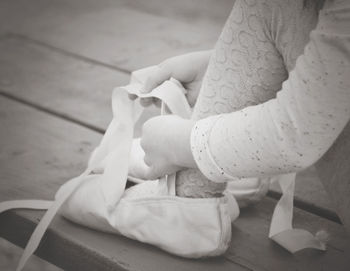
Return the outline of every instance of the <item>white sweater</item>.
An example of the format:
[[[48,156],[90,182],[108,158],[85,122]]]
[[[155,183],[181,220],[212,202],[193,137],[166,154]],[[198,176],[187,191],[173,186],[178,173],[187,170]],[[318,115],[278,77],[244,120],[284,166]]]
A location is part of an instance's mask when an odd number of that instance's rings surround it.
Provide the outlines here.
[[[302,0],[241,1],[237,0],[230,17],[217,44],[209,65],[195,110],[201,117],[192,130],[191,139],[192,153],[201,172],[209,179],[215,182],[231,181],[238,178],[268,176],[301,170],[317,161],[330,147],[350,119],[350,1],[326,0],[317,20],[316,0],[308,7],[303,7]],[[244,97],[244,103],[240,103],[240,97]],[[307,36],[316,23],[316,28]],[[308,40],[303,53],[302,49]]]

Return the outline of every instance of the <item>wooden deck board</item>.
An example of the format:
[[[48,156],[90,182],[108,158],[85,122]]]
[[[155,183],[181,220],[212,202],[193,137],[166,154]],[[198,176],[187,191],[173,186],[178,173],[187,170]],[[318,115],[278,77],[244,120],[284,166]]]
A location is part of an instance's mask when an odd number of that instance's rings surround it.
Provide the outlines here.
[[[31,103],[66,116],[74,118],[82,122],[87,122],[100,129],[106,128],[111,118],[111,99],[112,91],[115,86],[126,84],[129,79],[129,74],[110,69],[72,58],[43,47],[20,40],[10,38],[0,42],[0,89],[11,95],[21,98]]]
[[[138,68],[158,63],[168,57],[186,52],[212,48],[233,5],[233,1],[227,0],[221,0],[219,5],[216,1],[166,1],[156,0],[145,3],[141,1],[112,1],[108,0],[94,1],[50,1],[50,3],[40,0],[28,1],[0,1],[0,31],[21,34],[71,52],[101,61],[131,71]],[[212,9],[214,16],[210,15]]]
[[[320,226],[330,232],[332,237],[329,248],[325,253],[307,251],[293,256],[267,238],[270,217],[275,203],[273,199],[266,199],[256,206],[243,211],[240,218],[233,224],[232,245],[224,257],[206,260],[186,260],[172,256],[154,247],[119,236],[97,232],[74,224],[58,216],[51,227],[38,253],[45,259],[50,260],[68,270],[91,270],[115,268],[123,268],[127,270],[212,270],[215,266],[215,270],[282,270],[309,270],[347,270],[349,262],[345,251],[349,243],[342,226],[338,224],[297,209],[295,220],[296,225],[315,232]],[[57,188],[68,179],[81,171],[92,147],[102,137],[97,133],[75,124],[44,113],[6,98],[0,98],[0,122],[7,128],[0,131],[0,147],[3,151],[1,158],[1,169],[0,200],[24,198],[35,198],[52,199]],[[13,211],[0,215],[1,227],[0,233],[6,238],[23,247],[35,225],[41,218],[42,211],[21,211]]]
[[[266,198],[262,202],[255,206],[241,212],[240,217],[237,221],[233,223],[232,238],[232,244],[226,256],[254,270],[321,270],[348,270],[350,265],[349,259],[350,251],[350,240],[345,231],[344,227],[338,224],[308,213],[298,208],[294,208],[294,216],[293,223],[295,228],[300,228],[308,230],[313,233],[323,229],[327,231],[331,237],[327,252],[323,252],[312,250],[304,250],[292,255],[272,241],[267,239],[271,217],[276,203],[273,199]],[[336,256],[340,251],[344,255],[340,257]],[[337,263],[337,267],[333,266]]]
[[[316,165],[317,170],[318,168],[319,175],[323,184],[330,192],[330,196],[335,204],[336,211],[350,234],[350,214],[349,210],[350,206],[350,157],[350,123],[349,121],[336,141],[320,161]]]
[[[29,197],[40,197],[44,199],[53,199],[55,191],[61,184],[73,176],[80,174],[85,167],[89,155],[102,136],[97,133],[85,128],[69,122],[58,119],[53,121],[55,118],[47,114],[2,97],[1,98],[0,116],[1,124],[0,138],[1,154],[0,159],[1,163],[0,174],[1,200],[22,199]]]
[[[53,111],[60,115],[64,115],[101,130],[105,129],[111,118],[110,101],[112,89],[116,86],[126,84],[130,75],[67,56],[42,46],[14,38],[8,38],[0,42],[0,89],[7,94],[23,99],[28,102]],[[296,198],[300,201],[320,207],[332,213],[333,209],[328,196],[319,181],[314,168],[310,169],[298,175],[296,187]]]

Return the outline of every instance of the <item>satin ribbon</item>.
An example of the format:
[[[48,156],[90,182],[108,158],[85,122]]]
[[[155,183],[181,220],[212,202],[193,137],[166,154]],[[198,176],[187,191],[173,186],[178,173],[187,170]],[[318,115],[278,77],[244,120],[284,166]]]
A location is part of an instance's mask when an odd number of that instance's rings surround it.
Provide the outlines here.
[[[118,176],[110,176],[108,169],[113,165],[108,165],[108,161],[114,161],[113,156],[128,157],[130,151],[134,124],[142,112],[142,107],[136,102],[129,99],[129,94],[135,95],[139,97],[154,97],[163,100],[162,112],[165,113],[170,111],[187,119],[191,113],[191,109],[187,102],[183,89],[176,83],[169,81],[164,82],[162,86],[155,89],[150,93],[146,94],[139,93],[146,75],[158,67],[151,67],[133,73],[133,84],[120,88],[116,88],[113,93],[112,104],[114,118],[108,127],[100,145],[95,149],[90,158],[87,169],[79,176],[67,182],[64,193],[57,196],[55,201],[28,200],[0,202],[0,213],[10,209],[23,208],[47,210],[28,241],[16,271],[22,270],[29,257],[35,252],[45,232],[56,214],[60,208],[73,192],[77,190],[89,173],[103,164],[108,171],[104,173],[105,179],[101,181],[104,196],[109,208],[114,208],[125,190],[128,170],[128,159],[118,159],[125,161],[118,165]],[[295,174],[279,176],[278,181],[282,189],[283,194],[275,209],[272,220],[269,237],[292,253],[308,247],[324,250],[326,246],[310,233],[304,230],[292,228],[294,182]],[[161,187],[170,195],[175,195],[175,174],[160,179]],[[142,180],[130,177],[136,182],[142,182]]]
[[[282,195],[276,206],[272,217],[269,234],[269,237],[277,243],[292,253],[299,251],[306,248],[312,248],[320,250],[326,250],[326,240],[321,240],[321,238],[313,235],[309,232],[303,229],[293,229],[292,225],[293,213],[293,207],[294,193],[296,173],[292,173],[290,174],[280,175],[273,178],[272,181],[277,181],[282,191]]]

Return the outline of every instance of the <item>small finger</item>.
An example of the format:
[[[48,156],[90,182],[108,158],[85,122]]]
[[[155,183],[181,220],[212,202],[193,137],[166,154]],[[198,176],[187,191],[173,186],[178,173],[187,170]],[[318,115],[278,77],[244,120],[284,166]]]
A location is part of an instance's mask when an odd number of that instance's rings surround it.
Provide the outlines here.
[[[141,91],[142,93],[146,93],[150,92],[155,88],[157,87],[165,81],[169,79],[171,77],[171,73],[169,69],[167,69],[165,65],[164,65],[160,67],[159,71],[155,74],[151,76],[147,79],[143,89]]]
[[[160,78],[156,78],[159,76],[150,76],[146,81],[146,82],[143,89],[140,91],[143,93],[148,93],[150,92],[155,88],[161,83],[159,79]]]

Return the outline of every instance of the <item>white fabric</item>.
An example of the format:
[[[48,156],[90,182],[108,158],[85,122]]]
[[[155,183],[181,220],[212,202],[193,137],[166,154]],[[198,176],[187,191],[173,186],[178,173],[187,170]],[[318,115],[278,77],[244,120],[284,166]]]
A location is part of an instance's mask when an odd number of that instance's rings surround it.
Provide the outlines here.
[[[165,103],[164,112],[169,111],[184,117],[190,117],[191,111],[182,90],[175,82],[167,81],[149,94],[139,94],[142,84],[134,84],[114,89],[112,103],[114,117],[107,130],[100,144],[92,154],[88,164],[88,168],[79,176],[64,184],[57,193],[55,201],[51,202],[31,200],[22,202],[12,201],[0,203],[0,210],[4,211],[14,208],[23,207],[39,209],[48,209],[32,235],[24,251],[17,270],[21,270],[26,262],[36,249],[42,237],[58,210],[66,217],[71,220],[94,229],[122,234],[130,238],[155,245],[171,253],[185,257],[195,258],[219,255],[225,252],[229,245],[231,238],[231,221],[235,220],[239,214],[238,205],[232,196],[226,195],[220,198],[196,199],[175,197],[175,175],[164,177],[158,180],[144,182],[125,190],[128,172],[129,154],[131,149],[134,124],[140,115],[142,108],[137,101],[133,101],[128,97],[129,93],[145,97],[157,97]],[[98,174],[90,174],[93,172],[101,172]]]
[[[141,97],[147,97],[151,96],[159,98],[166,102],[170,111],[184,117],[189,117],[191,111],[180,88],[174,83],[168,81],[148,94],[142,94],[138,92],[141,86],[136,84],[114,90],[113,105],[114,118],[101,144],[96,150],[90,160],[89,165],[104,161],[104,172],[100,175],[85,176],[85,181],[62,207],[61,212],[64,216],[78,223],[97,229],[110,232],[117,232],[134,239],[156,245],[172,253],[186,257],[201,257],[221,254],[226,250],[230,241],[231,231],[228,201],[226,197],[215,199],[193,199],[179,198],[175,196],[174,176],[171,182],[165,178],[153,181],[148,181],[130,188],[124,194],[128,165],[128,156],[131,147],[133,122],[135,122],[140,113],[140,107],[129,99],[126,94],[131,93]],[[56,197],[66,194],[70,184],[66,183],[58,192]],[[238,215],[238,208],[234,202],[231,208],[236,209],[236,218]],[[132,110],[135,115],[132,120]],[[163,189],[169,186],[173,189]]]
[[[294,173],[277,176],[271,179],[272,182],[277,181],[281,188],[283,194],[275,208],[270,226],[269,237],[290,252],[294,253],[306,248],[312,248],[322,250],[326,249],[326,240],[320,239],[318,235],[313,235],[309,232],[303,229],[294,229],[292,228],[294,191],[296,173]]]

